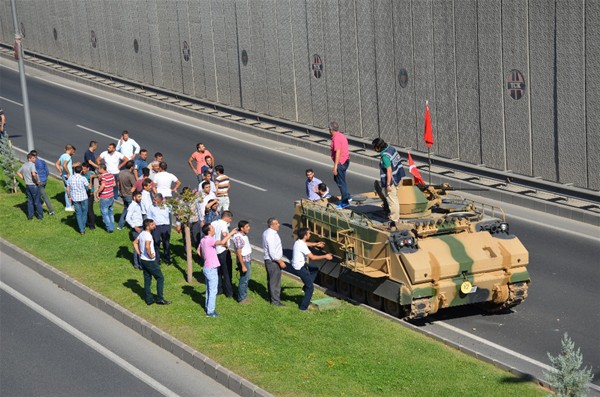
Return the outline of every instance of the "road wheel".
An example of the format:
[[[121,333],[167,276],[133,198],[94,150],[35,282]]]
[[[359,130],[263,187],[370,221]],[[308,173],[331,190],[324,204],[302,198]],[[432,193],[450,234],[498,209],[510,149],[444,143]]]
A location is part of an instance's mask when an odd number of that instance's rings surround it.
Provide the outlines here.
[[[337,292],[347,297],[351,297],[351,291],[350,284],[346,282],[339,279],[337,279]]]
[[[352,285],[351,287],[351,291],[352,297],[356,302],[361,303],[365,303],[367,298],[366,299],[367,293],[363,289]]]
[[[336,279],[333,277],[329,275],[322,273],[321,274],[321,285],[328,290],[332,291],[336,291]]]
[[[404,315],[404,311],[399,303],[392,301],[388,299],[384,299],[384,308],[385,312],[394,317],[403,317]]]
[[[367,299],[367,304],[372,307],[380,311],[383,305],[383,298],[371,292],[368,292],[366,297]]]

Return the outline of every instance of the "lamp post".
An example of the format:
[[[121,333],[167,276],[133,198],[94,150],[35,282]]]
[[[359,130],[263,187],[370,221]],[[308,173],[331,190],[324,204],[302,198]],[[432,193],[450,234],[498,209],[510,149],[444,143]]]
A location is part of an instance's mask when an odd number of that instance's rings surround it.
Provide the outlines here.
[[[18,59],[20,81],[22,93],[26,130],[27,144],[28,152],[34,149],[33,135],[32,132],[30,112],[26,82],[23,58],[24,51],[23,53],[21,42],[22,38],[18,23],[16,9],[15,0],[11,0],[11,5],[13,20],[15,31],[15,55]]]

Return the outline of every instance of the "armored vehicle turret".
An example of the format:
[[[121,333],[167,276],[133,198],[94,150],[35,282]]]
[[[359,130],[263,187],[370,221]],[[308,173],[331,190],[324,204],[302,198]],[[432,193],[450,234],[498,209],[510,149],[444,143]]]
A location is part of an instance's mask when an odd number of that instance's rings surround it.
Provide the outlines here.
[[[397,222],[389,222],[386,211],[386,205],[377,186],[374,191],[355,196],[350,206],[341,210],[327,200],[301,200],[296,203],[293,224],[294,231],[303,226],[308,227],[314,237],[326,243],[326,251],[334,254],[334,260],[320,265],[321,282],[325,287],[397,316],[421,319],[444,308],[466,305],[479,304],[492,311],[503,310],[521,303],[527,296],[530,279],[527,269],[529,258],[528,251],[517,237],[511,234],[503,212],[500,208],[473,201],[451,193],[452,187],[448,185],[417,186],[411,178],[403,178],[398,189],[401,216]]]

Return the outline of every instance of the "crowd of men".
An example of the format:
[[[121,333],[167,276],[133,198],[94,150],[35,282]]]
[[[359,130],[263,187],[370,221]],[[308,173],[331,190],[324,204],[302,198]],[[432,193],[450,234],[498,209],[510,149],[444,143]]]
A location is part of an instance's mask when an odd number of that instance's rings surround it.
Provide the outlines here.
[[[106,150],[97,155],[98,144],[94,140],[90,142],[82,163],[72,161],[77,149],[69,143],[55,164],[65,188],[65,211],[75,213],[78,231],[83,237],[87,229],[96,229],[94,203],[98,201],[104,226],[109,234],[115,231],[114,203],[118,196],[122,199],[124,209],[116,225],[117,231],[129,226],[134,249],[133,266],[144,273],[145,300],[147,304],[166,305],[172,303],[163,297],[164,279],[160,265],[172,263],[170,243],[172,229],[181,231],[180,222],[173,215],[168,200],[179,195],[181,183],[178,177],[168,171],[168,166],[160,152],[155,153],[151,161],[147,152],[124,130],[118,142],[108,144]],[[252,248],[249,239],[250,223],[244,220],[238,222],[237,228],[230,230],[234,215],[229,209],[230,178],[226,175],[223,165],[216,165],[215,157],[201,142],[186,162],[198,178],[198,188],[192,190],[194,199],[191,206],[190,239],[200,258],[207,287],[205,309],[207,317],[218,317],[215,307],[217,295],[222,294],[243,304],[251,302],[247,290],[251,274]],[[348,141],[336,122],[331,122],[329,128],[332,139],[331,143],[332,175],[341,192],[341,198],[332,197],[326,185],[316,177],[312,169],[306,169],[306,196],[311,200],[326,199],[336,203],[338,209],[347,208],[352,200],[346,181],[346,172],[350,164]],[[28,154],[27,161],[18,172],[26,186],[28,219],[43,218],[42,202],[46,204],[49,214],[54,215],[55,211],[45,191],[50,170],[34,149]],[[303,280],[305,294],[300,305],[301,311],[313,308],[310,302],[314,289],[313,284],[319,269],[308,265],[308,260],[332,260],[331,254],[315,255],[309,247],[324,248],[324,242],[309,242],[311,235],[308,229],[302,228],[297,231],[298,238],[294,244],[290,270]],[[281,271],[288,266],[284,260],[282,245],[278,232],[280,224],[276,217],[267,220],[268,228],[261,234],[270,303],[275,306],[285,306],[281,301]],[[401,160],[396,150],[377,137],[372,146],[381,154],[380,168],[381,184],[390,212],[390,222],[396,221],[399,214],[396,187],[404,173]],[[233,290],[232,241],[239,274],[237,293]],[[156,297],[151,291],[152,277],[157,281]]]

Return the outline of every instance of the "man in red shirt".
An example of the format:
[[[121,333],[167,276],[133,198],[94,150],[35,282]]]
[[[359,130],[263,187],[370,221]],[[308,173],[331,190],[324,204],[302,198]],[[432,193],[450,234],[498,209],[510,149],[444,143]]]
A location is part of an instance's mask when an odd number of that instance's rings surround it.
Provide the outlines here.
[[[202,167],[206,165],[206,161],[205,157],[210,156],[212,160],[211,164],[215,164],[215,159],[213,155],[208,151],[203,143],[198,143],[196,152],[193,153],[188,160],[188,163],[196,175],[199,183],[202,181]],[[196,161],[196,165],[194,168],[193,161]]]
[[[332,137],[331,146],[331,157],[334,164],[333,167],[333,172],[334,180],[338,186],[342,195],[340,203],[337,207],[339,209],[345,208],[349,206],[349,201],[351,197],[348,191],[346,180],[346,172],[350,164],[348,141],[346,137],[339,130],[338,122],[332,121],[329,126],[329,131]]]
[[[114,219],[113,205],[114,203],[114,193],[113,188],[115,187],[116,183],[114,175],[108,172],[107,172],[105,164],[100,164],[98,167],[98,171],[100,175],[98,194],[100,201],[100,208],[102,216],[107,232],[111,233],[115,230]]]

